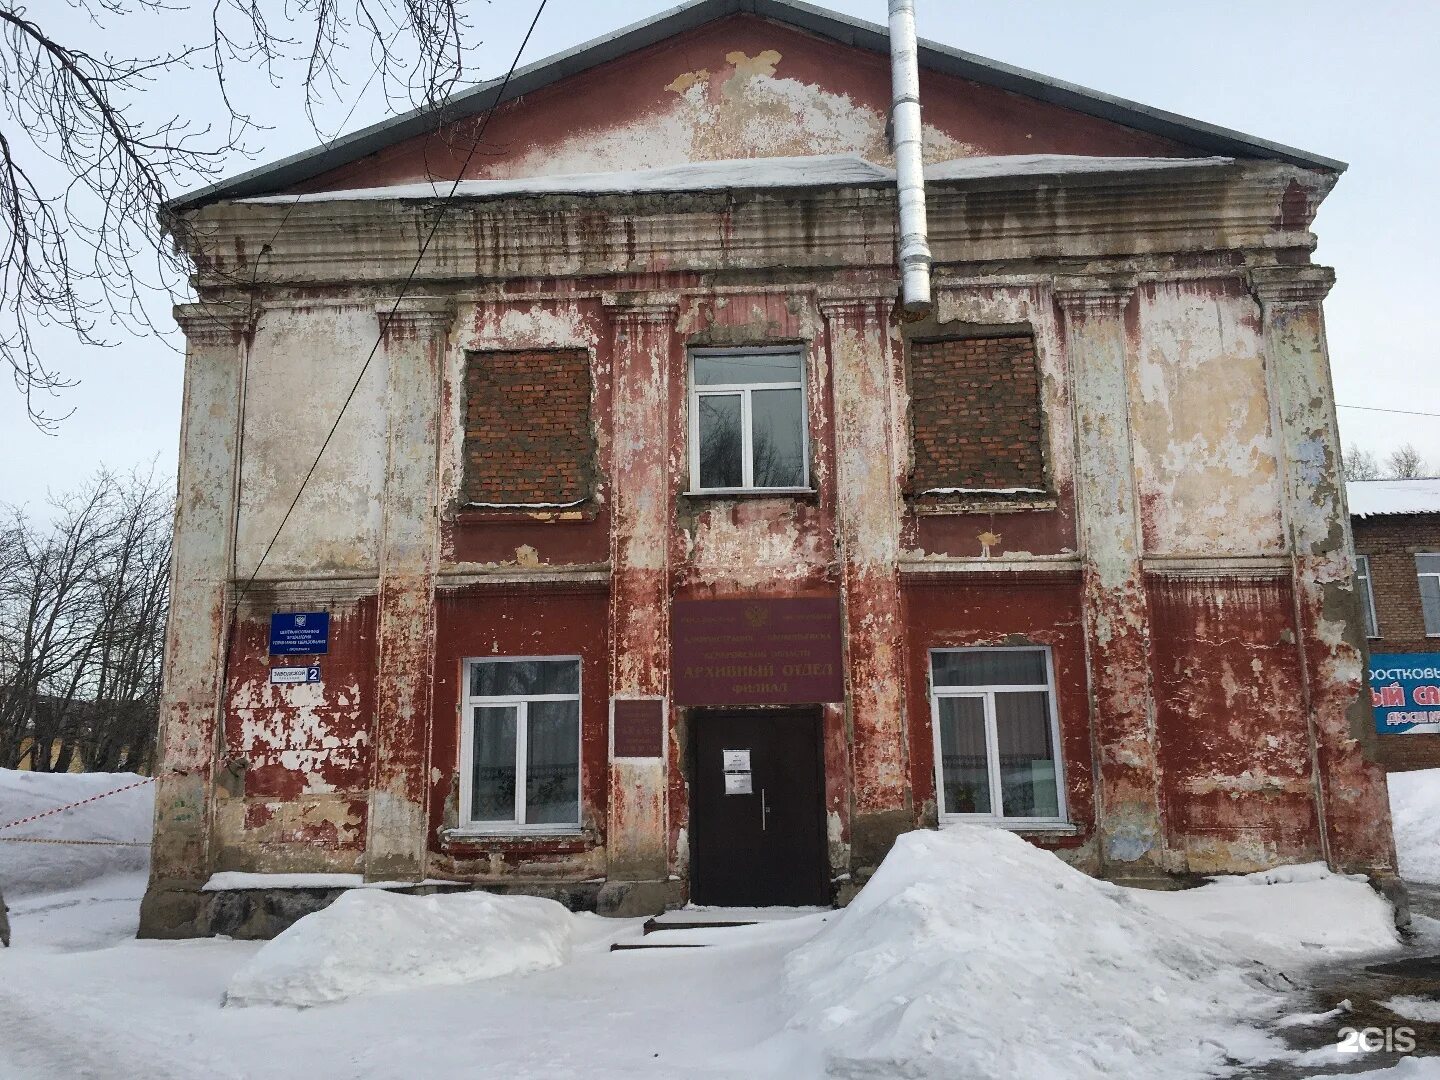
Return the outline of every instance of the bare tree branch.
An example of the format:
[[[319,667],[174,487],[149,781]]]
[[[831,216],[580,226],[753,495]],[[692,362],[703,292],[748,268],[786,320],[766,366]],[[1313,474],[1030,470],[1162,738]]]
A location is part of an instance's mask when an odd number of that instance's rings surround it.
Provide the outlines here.
[[[318,132],[317,107],[343,93],[348,55],[359,50],[390,102],[434,107],[445,101],[465,75],[473,46],[463,8],[479,0],[204,0],[208,31],[151,56],[119,57],[59,38],[15,0],[0,0],[0,344],[0,362],[7,366],[35,424],[49,431],[67,414],[51,412],[48,402],[72,383],[38,347],[36,329],[58,324],[85,346],[112,345],[118,333],[157,335],[145,300],[179,290],[185,279],[183,222],[165,221],[177,244],[162,243],[158,221],[172,195],[217,179],[241,156],[250,156],[258,123],[233,96],[229,73],[235,64],[261,68],[275,86],[296,68],[307,114]],[[185,73],[206,74],[218,91],[222,113],[208,124],[179,113],[147,113]],[[202,0],[68,0],[102,31],[138,16],[158,17],[191,11]]]

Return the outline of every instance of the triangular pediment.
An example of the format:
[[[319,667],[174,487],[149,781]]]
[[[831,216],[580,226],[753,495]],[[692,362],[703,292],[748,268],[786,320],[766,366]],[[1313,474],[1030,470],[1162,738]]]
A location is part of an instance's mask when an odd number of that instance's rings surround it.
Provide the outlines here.
[[[672,168],[690,163],[748,158],[850,155],[889,166],[890,67],[885,29],[784,0],[701,0],[688,6],[523,69],[511,80],[472,155],[475,132],[501,89],[493,83],[466,92],[449,109],[461,118],[441,125],[435,114],[412,113],[176,202],[180,210],[227,198],[270,194],[380,188],[457,177],[483,180]],[[1014,155],[1075,155],[1140,158],[1216,155],[1268,158],[1337,171],[1342,164],[1079,88],[931,43],[921,43],[922,95],[927,161]]]
[[[467,179],[493,179],[662,168],[694,162],[763,157],[854,155],[879,164],[891,164],[886,128],[891,89],[888,57],[856,46],[838,44],[764,18],[742,14],[725,18],[566,79],[498,108],[464,174]],[[921,77],[927,160],[1029,153],[1131,156],[1188,156],[1201,152],[1175,141],[953,76],[926,70]],[[412,137],[298,186],[305,191],[380,187],[456,176],[472,144],[467,120],[435,134]]]

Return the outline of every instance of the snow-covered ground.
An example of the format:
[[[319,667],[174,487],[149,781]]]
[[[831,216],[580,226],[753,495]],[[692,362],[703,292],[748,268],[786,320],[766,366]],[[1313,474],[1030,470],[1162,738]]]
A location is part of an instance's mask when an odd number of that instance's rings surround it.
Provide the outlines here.
[[[1143,893],[1092,880],[1008,833],[969,827],[906,835],[854,903],[841,912],[796,913],[749,927],[665,932],[707,948],[610,952],[611,943],[640,941],[640,922],[570,914],[543,900],[458,894],[424,898],[361,890],[268,943],[209,940],[157,942],[133,939],[144,875],[122,864],[77,878],[66,868],[49,888],[22,862],[41,845],[0,843],[0,884],[11,903],[16,946],[0,955],[0,1078],[215,1078],[586,1077],[985,1078],[1196,1077],[1234,1074],[1246,1064],[1295,1060],[1275,1033],[1281,1017],[1304,1010],[1288,979],[1309,964],[1400,952],[1385,903],[1363,884],[1305,866],[1173,894]],[[103,800],[65,815],[68,836],[85,836],[120,812]],[[0,825],[14,817],[14,774],[0,774]],[[1425,1061],[1405,1064],[1395,1080],[1440,1075]],[[23,894],[10,894],[7,873],[30,882]],[[1305,1060],[1323,1068],[1346,1062],[1312,1055]],[[329,1002],[306,1009],[257,1002]]]

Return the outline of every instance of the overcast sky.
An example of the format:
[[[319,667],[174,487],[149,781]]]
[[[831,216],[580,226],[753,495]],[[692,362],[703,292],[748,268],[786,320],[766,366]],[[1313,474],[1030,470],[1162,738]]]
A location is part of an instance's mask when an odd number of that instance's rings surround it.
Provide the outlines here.
[[[1440,162],[1434,133],[1440,126],[1440,85],[1433,53],[1440,36],[1440,4],[1355,2],[1351,0],[1212,0],[1206,5],[1058,0],[984,4],[919,0],[921,36],[1039,72],[1350,162],[1350,167],[1316,218],[1317,260],[1337,268],[1338,282],[1326,305],[1338,403],[1440,413],[1440,310],[1435,263],[1440,234],[1433,198]],[[47,359],[78,383],[50,411],[75,410],[52,436],[30,426],[20,398],[0,383],[0,502],[43,504],[48,492],[74,488],[101,464],[122,470],[156,461],[162,471],[175,469],[183,359],[162,342],[122,336],[116,349],[86,349],[56,333],[47,337]],[[522,62],[530,62],[673,6],[652,0],[550,0]],[[236,160],[233,173],[320,143],[302,113],[296,85],[273,90],[259,73],[247,73],[234,87],[269,129],[256,139],[255,161]],[[1384,454],[1408,440],[1440,471],[1440,418],[1340,409],[1343,442]],[[505,70],[535,9],[531,0],[474,3],[481,76]],[[104,45],[116,53],[151,53],[155,40],[176,41],[184,34],[184,17],[135,17],[102,32]],[[322,128],[337,126],[352,106],[369,64],[357,53],[353,80],[320,116]],[[31,14],[55,34],[95,35],[72,11],[46,3]],[[885,0],[830,0],[833,10],[884,23]],[[157,113],[173,111],[175,100],[205,102],[204,94],[160,82],[153,96]],[[385,106],[372,91],[356,105],[347,130],[383,119]]]

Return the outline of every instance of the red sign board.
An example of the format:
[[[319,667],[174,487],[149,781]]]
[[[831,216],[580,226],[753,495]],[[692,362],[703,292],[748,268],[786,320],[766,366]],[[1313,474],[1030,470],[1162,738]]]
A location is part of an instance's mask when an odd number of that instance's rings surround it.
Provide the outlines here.
[[[613,743],[612,758],[659,758],[663,756],[665,718],[664,701],[657,699],[613,699]]]
[[[677,705],[801,704],[843,701],[844,695],[840,602],[838,598],[814,599],[754,599],[675,601],[672,608],[672,686]]]

